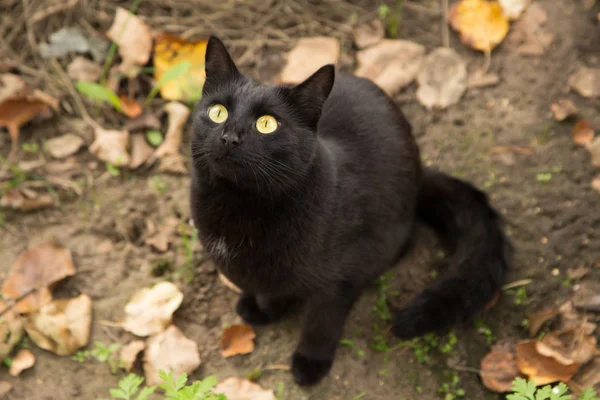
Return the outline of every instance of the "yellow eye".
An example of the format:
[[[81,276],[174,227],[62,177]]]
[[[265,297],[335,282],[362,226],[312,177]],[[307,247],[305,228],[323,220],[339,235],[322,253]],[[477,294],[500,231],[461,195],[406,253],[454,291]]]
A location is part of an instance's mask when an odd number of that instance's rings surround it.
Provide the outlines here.
[[[222,123],[226,121],[228,117],[228,112],[226,108],[222,105],[220,104],[216,104],[212,106],[211,106],[208,112],[208,115],[211,120],[216,123]]]
[[[273,116],[267,115],[259,117],[256,123],[256,127],[259,132],[263,134],[269,134],[274,132],[278,127],[278,122]]]

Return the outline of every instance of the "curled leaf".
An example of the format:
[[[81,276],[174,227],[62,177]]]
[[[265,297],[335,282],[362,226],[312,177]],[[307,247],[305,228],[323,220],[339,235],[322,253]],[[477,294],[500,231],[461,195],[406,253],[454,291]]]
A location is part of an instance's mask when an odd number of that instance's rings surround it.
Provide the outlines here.
[[[520,372],[513,352],[505,350],[497,349],[498,350],[493,350],[484,357],[481,362],[481,369],[480,376],[485,387],[495,392],[500,393],[506,392],[510,390],[513,382],[516,377],[520,376]]]
[[[172,319],[172,315],[175,311],[180,306],[183,299],[183,293],[173,284],[169,282],[160,282],[152,287],[143,289],[134,294],[125,307],[125,320],[122,324],[124,329],[138,336],[146,336],[162,332],[170,325]]]
[[[256,335],[252,327],[248,325],[234,325],[224,329],[220,344],[222,349],[221,354],[224,357],[230,357],[234,355],[249,354],[254,350],[254,344],[253,340],[256,336]]]
[[[67,73],[69,77],[75,81],[93,82],[97,81],[100,77],[102,73],[102,68],[100,65],[93,62],[82,56],[78,56],[67,66]]]
[[[509,30],[509,23],[503,12],[502,8],[496,1],[478,0],[461,0],[453,5],[449,12],[449,21],[454,30],[459,31],[462,42],[470,46],[475,49],[485,52],[489,52],[499,44],[505,37]]]
[[[572,132],[572,136],[574,143],[582,146],[589,145],[593,141],[595,134],[589,122],[584,120],[581,120],[576,123],[573,128]]]
[[[117,167],[129,165],[130,157],[127,151],[129,137],[129,133],[127,131],[107,130],[97,125],[94,130],[95,137],[94,141],[89,148],[90,153],[101,160],[111,164]]]
[[[551,105],[551,110],[556,121],[563,121],[569,117],[577,114],[577,109],[574,103],[567,99],[561,99]]]
[[[516,348],[517,354],[517,363],[520,371],[529,377],[530,380],[534,380],[536,385],[539,386],[561,381],[566,382],[570,380],[572,376],[576,373],[579,367],[578,363],[573,363],[569,365],[562,364],[552,357],[545,356],[539,353],[536,346],[537,340],[531,340],[517,344]]]
[[[570,330],[549,333],[536,343],[536,349],[540,355],[554,358],[555,360],[564,365],[570,365],[575,363],[581,365],[585,364],[595,356],[596,344],[596,337],[585,335],[581,330],[569,329]]]
[[[13,309],[6,310],[7,304],[0,300],[0,312],[5,312],[0,319],[0,359],[3,359],[8,356],[16,345],[18,344],[22,337],[24,332],[24,323],[20,315]]]
[[[361,25],[354,29],[353,33],[355,45],[360,49],[368,47],[378,43],[379,41],[383,39],[385,35],[385,31],[383,23],[380,19],[376,19]]]
[[[570,88],[577,92],[582,96],[587,98],[600,97],[600,68],[594,68],[580,67],[574,74],[570,76],[568,81]]]
[[[33,367],[35,363],[35,357],[32,352],[28,349],[20,349],[17,353],[12,359],[11,365],[9,371],[10,375],[15,377],[20,375],[23,370]]]
[[[140,340],[134,340],[121,348],[120,354],[120,359],[122,367],[128,372],[131,372],[135,363],[138,358],[139,354],[144,350],[146,345],[144,341]]]
[[[214,393],[225,395],[228,400],[276,400],[272,390],[265,389],[259,385],[248,380],[242,379],[235,377],[230,377],[217,384],[213,390]]]
[[[118,7],[116,13],[113,23],[106,33],[107,37],[116,42],[119,47],[119,54],[123,60],[124,68],[121,70],[125,70],[139,66],[143,66],[149,61],[152,48],[152,37],[150,29],[141,19],[124,8]]]
[[[52,157],[57,159],[61,159],[66,158],[76,153],[84,144],[84,140],[80,136],[73,134],[65,134],[65,135],[53,138],[46,141],[44,145],[44,150]]]
[[[417,77],[417,81],[419,85],[416,95],[419,102],[429,109],[435,108],[439,108],[443,109],[458,102],[467,88],[467,72],[466,63],[454,50],[447,48],[438,48],[428,55]]]
[[[530,336],[535,336],[546,322],[550,321],[558,315],[558,310],[554,308],[550,308],[530,315],[529,317],[529,321],[528,325],[529,331]]]
[[[43,307],[35,313],[30,315],[26,324],[25,329],[32,341],[42,348],[53,352],[58,355],[72,355],[79,349],[87,345],[89,338],[91,324],[92,302],[89,296],[83,294],[75,298],[55,300]]]
[[[279,82],[286,84],[297,84],[303,81],[324,65],[337,63],[340,55],[340,43],[336,38],[326,37],[310,37],[299,39],[293,49],[287,55],[287,61],[279,77]]]

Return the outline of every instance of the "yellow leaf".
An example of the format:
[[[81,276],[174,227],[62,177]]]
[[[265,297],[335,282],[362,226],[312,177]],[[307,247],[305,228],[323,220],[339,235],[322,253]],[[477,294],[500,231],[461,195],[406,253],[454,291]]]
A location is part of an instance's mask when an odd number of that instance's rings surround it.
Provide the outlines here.
[[[154,74],[156,82],[163,84],[160,88],[160,93],[163,98],[169,100],[194,101],[198,100],[201,96],[202,89],[205,79],[205,66],[204,68],[207,40],[203,39],[195,41],[188,41],[179,37],[168,34],[162,34],[156,38],[154,50]],[[173,78],[168,79],[164,82],[161,82],[167,71],[172,70],[172,68],[186,62],[190,63],[190,67],[186,69],[184,73],[178,74]]]
[[[452,28],[459,32],[462,41],[473,48],[485,52],[489,52],[503,40],[509,31],[509,23],[507,19],[504,15],[501,6],[496,1],[478,0],[463,0],[454,4],[449,13],[449,21]]]

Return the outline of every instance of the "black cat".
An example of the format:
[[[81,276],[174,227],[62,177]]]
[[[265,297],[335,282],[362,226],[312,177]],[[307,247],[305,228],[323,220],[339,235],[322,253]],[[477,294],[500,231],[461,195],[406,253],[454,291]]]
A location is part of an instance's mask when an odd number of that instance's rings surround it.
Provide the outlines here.
[[[347,316],[363,290],[400,259],[409,248],[417,219],[437,229],[451,252],[449,275],[434,282],[395,315],[393,331],[399,338],[409,338],[444,329],[480,311],[499,290],[505,278],[511,247],[502,230],[500,217],[489,204],[486,195],[464,182],[422,167],[409,123],[391,100],[371,81],[334,73],[333,65],[325,65],[298,86],[263,86],[240,74],[221,40],[211,36],[206,53],[206,79],[202,98],[195,112],[195,127],[192,141],[193,169],[191,191],[192,214],[199,236],[221,271],[244,292],[237,305],[237,313],[250,324],[264,324],[278,320],[294,302],[305,302],[305,319],[300,342],[292,357],[292,371],[297,384],[308,385],[318,383],[330,370]]]

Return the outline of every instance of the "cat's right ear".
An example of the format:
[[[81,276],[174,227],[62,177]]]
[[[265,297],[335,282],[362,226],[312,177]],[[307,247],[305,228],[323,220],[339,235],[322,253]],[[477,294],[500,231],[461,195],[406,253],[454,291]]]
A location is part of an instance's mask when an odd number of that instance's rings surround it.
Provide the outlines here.
[[[241,76],[241,75],[222,41],[215,36],[211,36],[209,39],[206,50],[205,59],[205,64],[206,80],[204,86],[210,88],[216,87],[220,84],[233,80]]]
[[[332,89],[335,78],[335,68],[333,64],[329,64],[322,67],[293,89],[296,95],[311,101],[320,108],[328,97]]]

